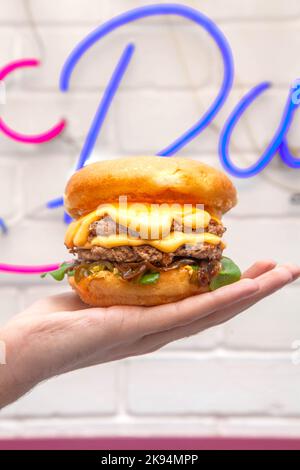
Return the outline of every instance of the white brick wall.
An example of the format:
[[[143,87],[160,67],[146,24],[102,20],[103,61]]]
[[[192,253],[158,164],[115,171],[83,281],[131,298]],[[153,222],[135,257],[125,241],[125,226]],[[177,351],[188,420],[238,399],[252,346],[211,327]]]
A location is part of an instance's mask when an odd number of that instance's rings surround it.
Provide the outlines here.
[[[137,415],[226,415],[243,415],[247,409],[247,414],[268,415],[299,416],[300,410],[298,397],[291,393],[291,389],[298,390],[300,385],[300,378],[298,368],[292,365],[289,355],[251,355],[245,354],[238,356],[234,354],[226,353],[218,355],[205,355],[181,357],[177,355],[165,359],[162,355],[149,359],[141,359],[129,362],[128,407],[130,412]]]
[[[44,50],[41,68],[17,72],[8,80],[7,105],[1,105],[1,116],[19,131],[33,133],[45,130],[64,116],[69,122],[65,136],[42,147],[22,146],[0,136],[0,215],[10,220],[17,215],[26,217],[6,236],[0,238],[0,262],[17,263],[44,263],[62,260],[67,256],[62,243],[65,228],[61,210],[27,215],[37,206],[62,193],[65,182],[75,162],[104,88],[125,45],[130,41],[136,42],[136,52],[95,149],[95,158],[157,152],[200,117],[216,94],[220,83],[221,62],[214,45],[204,33],[180,20],[174,21],[172,27],[162,18],[144,21],[124,28],[93,48],[76,68],[71,84],[71,92],[62,97],[57,87],[61,67],[68,53],[90,30],[113,15],[133,7],[159,2],[130,0],[30,0],[31,9]],[[293,340],[300,339],[299,306],[300,283],[298,282],[228,324],[205,333],[170,345],[155,355],[75,372],[43,384],[30,394],[2,412],[0,418],[0,436],[111,435],[249,435],[300,436],[299,369],[291,361]],[[220,128],[237,101],[251,87],[264,80],[271,80],[274,86],[250,109],[234,134],[234,160],[242,166],[256,160],[268,143],[278,124],[291,81],[300,76],[299,53],[300,5],[298,0],[239,1],[235,0],[185,0],[186,4],[195,7],[216,20],[231,42],[236,64],[236,85],[226,105],[214,122]],[[299,189],[299,171],[286,169],[277,159],[261,176],[248,180],[236,180],[240,196],[240,205],[227,217],[229,253],[244,268],[258,257],[273,258],[280,262],[300,262],[300,207],[290,204],[291,195]],[[0,64],[26,56],[40,56],[41,52],[22,0],[0,0]],[[0,279],[0,324],[38,298],[68,289],[67,285],[57,286],[50,280],[1,274]],[[209,129],[181,153],[219,166],[217,154],[218,130]],[[290,144],[294,150],[300,149],[299,132],[300,117],[299,112],[290,133]]]
[[[299,16],[300,12],[299,3],[295,0],[287,0],[285,8],[284,9],[281,0],[276,0],[272,2],[272,8],[268,2],[262,2],[259,0],[243,0],[243,2],[236,0],[228,0],[225,2],[221,0],[214,0],[209,2],[205,0],[186,0],[183,4],[198,9],[203,13],[215,19],[222,20],[228,19],[245,20],[277,19],[288,18],[288,19]],[[130,8],[136,8],[139,4],[134,0],[116,0],[111,2],[110,3],[111,13],[116,14],[125,11]],[[142,4],[146,5],[162,3],[175,3],[171,0],[164,1],[146,0]]]
[[[98,416],[112,415],[117,412],[117,379],[116,374],[117,370],[115,365],[104,365],[70,373],[64,375],[39,385],[36,389],[21,400],[6,408],[1,413],[4,418],[44,417],[49,417],[57,415],[61,415],[74,417],[79,416]],[[89,392],[87,396],[87,385],[89,388]]]

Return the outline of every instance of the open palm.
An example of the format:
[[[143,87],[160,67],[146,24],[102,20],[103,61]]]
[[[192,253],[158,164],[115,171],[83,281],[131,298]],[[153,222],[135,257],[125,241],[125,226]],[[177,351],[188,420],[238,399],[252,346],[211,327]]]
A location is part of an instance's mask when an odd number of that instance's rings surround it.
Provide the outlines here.
[[[50,377],[74,370],[131,356],[140,355],[152,352],[173,341],[193,335],[229,320],[281,288],[297,279],[300,275],[300,267],[287,265],[276,267],[275,263],[270,261],[262,261],[255,264],[245,272],[241,281],[213,292],[192,297],[176,303],[154,307],[130,307],[90,308],[83,304],[75,294],[69,293],[46,298],[38,301],[9,322],[0,333],[8,347],[8,364],[18,385],[17,398],[37,383]]]

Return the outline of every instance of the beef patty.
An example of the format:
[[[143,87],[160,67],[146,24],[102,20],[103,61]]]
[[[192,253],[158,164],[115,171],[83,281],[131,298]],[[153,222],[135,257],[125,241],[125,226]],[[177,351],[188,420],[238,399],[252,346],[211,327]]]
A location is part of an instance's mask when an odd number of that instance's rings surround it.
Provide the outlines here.
[[[127,233],[131,236],[139,238],[139,234],[137,232],[128,229],[124,226],[115,223],[115,221],[110,216],[105,216],[104,218],[91,224],[89,232],[89,240],[97,236],[107,236],[117,234],[125,234]],[[226,228],[215,220],[212,218],[206,230],[208,232],[221,237],[225,234]],[[176,231],[182,231],[182,228],[178,222],[173,221],[171,232]]]
[[[110,249],[96,246],[89,249],[74,248],[73,253],[78,253],[78,261],[93,261],[104,260],[116,263],[122,263],[126,262],[131,263],[135,263],[143,261],[148,261],[153,264],[167,266],[171,264],[175,258],[179,257],[184,258],[192,258],[200,260],[221,260],[223,250],[221,245],[216,245],[205,244],[192,247],[185,246],[181,247],[174,252],[170,253],[164,253],[153,247],[148,245],[145,245],[137,247],[123,246],[111,248]]]
[[[205,243],[196,246],[184,245],[171,253],[165,253],[149,245],[144,245],[135,247],[127,246],[122,246],[111,248],[107,248],[95,246],[90,249],[76,248],[70,251],[78,255],[78,261],[89,262],[93,262],[103,260],[118,264],[123,263],[139,263],[145,261],[157,266],[167,267],[180,258],[189,258],[197,260],[219,261],[222,256],[223,248],[221,244],[215,245]],[[116,227],[116,223],[108,216],[100,220],[91,224],[89,232],[89,241],[96,236],[108,236],[116,233],[127,233],[126,227],[120,226]],[[208,226],[207,231],[220,237],[223,235],[226,229],[215,221],[213,219]],[[176,230],[176,222],[171,229]],[[131,233],[132,237],[135,234]]]
[[[113,248],[104,248],[100,246],[95,246],[90,249],[74,248],[73,253],[78,254],[78,261],[94,261],[105,260],[114,263],[138,263],[142,261],[148,261],[153,264],[164,266],[168,266],[177,258],[192,258],[200,260],[221,260],[223,249],[221,245],[212,245],[205,243],[198,246],[182,246],[172,253],[165,253],[149,245],[135,246],[121,246]]]
[[[180,247],[175,251],[171,253],[165,253],[147,244],[135,247],[131,246],[121,246],[108,249],[100,246],[95,246],[89,249],[79,248],[76,247],[71,251],[78,256],[78,266],[101,261],[111,263],[114,268],[116,268],[123,279],[130,281],[138,278],[150,270],[166,271],[174,269],[184,265],[195,265],[199,268],[192,274],[191,281],[195,281],[202,286],[207,286],[220,270],[223,248],[222,244],[216,245],[205,243],[196,246],[184,245]],[[91,224],[89,231],[89,241],[98,236],[108,236],[114,234],[128,233],[126,227],[118,225],[108,216],[100,220]],[[222,237],[226,229],[215,221],[213,219],[205,231],[216,235]],[[180,231],[180,227],[174,222],[172,226],[172,231]],[[139,238],[138,234],[131,231],[130,235]]]

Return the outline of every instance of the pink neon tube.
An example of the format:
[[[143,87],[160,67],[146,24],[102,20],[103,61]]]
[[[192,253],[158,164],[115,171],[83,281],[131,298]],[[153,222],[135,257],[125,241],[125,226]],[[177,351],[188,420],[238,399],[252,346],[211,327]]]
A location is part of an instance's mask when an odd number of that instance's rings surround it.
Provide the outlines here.
[[[20,68],[31,67],[35,67],[40,65],[40,62],[36,59],[22,59],[10,63],[5,66],[1,69],[0,70],[0,80],[3,80],[10,74],[14,71]]]
[[[15,131],[7,126],[0,117],[0,129],[5,135],[11,139],[20,143],[29,144],[41,144],[49,141],[55,138],[62,132],[66,125],[66,121],[62,120],[56,125],[52,128],[46,132],[31,136],[22,134]],[[28,67],[36,67],[40,65],[40,62],[36,59],[23,59],[12,62],[8,64],[0,70],[0,81],[2,81],[10,74],[16,70],[21,68]]]
[[[47,142],[53,139],[60,134],[66,125],[66,120],[61,120],[59,124],[55,126],[47,132],[32,136],[24,135],[13,130],[8,127],[0,117],[0,129],[5,135],[14,140],[22,143],[39,144]],[[58,269],[60,264],[58,264],[35,266],[22,266],[16,265],[0,264],[0,272],[6,273],[23,274],[40,274]],[[26,67],[35,67],[40,65],[40,62],[36,59],[22,59],[10,63],[1,69],[0,70],[0,81],[2,81],[11,73],[18,69]]]
[[[66,121],[62,120],[60,123],[44,133],[37,135],[33,135],[31,136],[22,134],[15,131],[8,127],[0,117],[0,130],[8,137],[20,143],[31,144],[39,144],[48,142],[56,137],[62,132],[66,125]]]
[[[10,273],[17,274],[42,274],[48,272],[53,271],[59,268],[59,264],[46,265],[36,266],[20,266],[16,265],[0,264],[0,272]]]

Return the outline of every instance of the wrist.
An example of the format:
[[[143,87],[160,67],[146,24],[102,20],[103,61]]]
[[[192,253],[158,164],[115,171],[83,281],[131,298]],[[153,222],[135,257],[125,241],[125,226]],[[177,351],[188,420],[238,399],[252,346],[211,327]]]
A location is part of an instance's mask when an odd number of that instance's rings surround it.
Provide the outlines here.
[[[18,328],[11,328],[8,326],[0,330],[0,409],[15,401],[39,383],[40,379],[39,375],[31,363],[28,345],[26,345],[22,331],[18,330]]]

